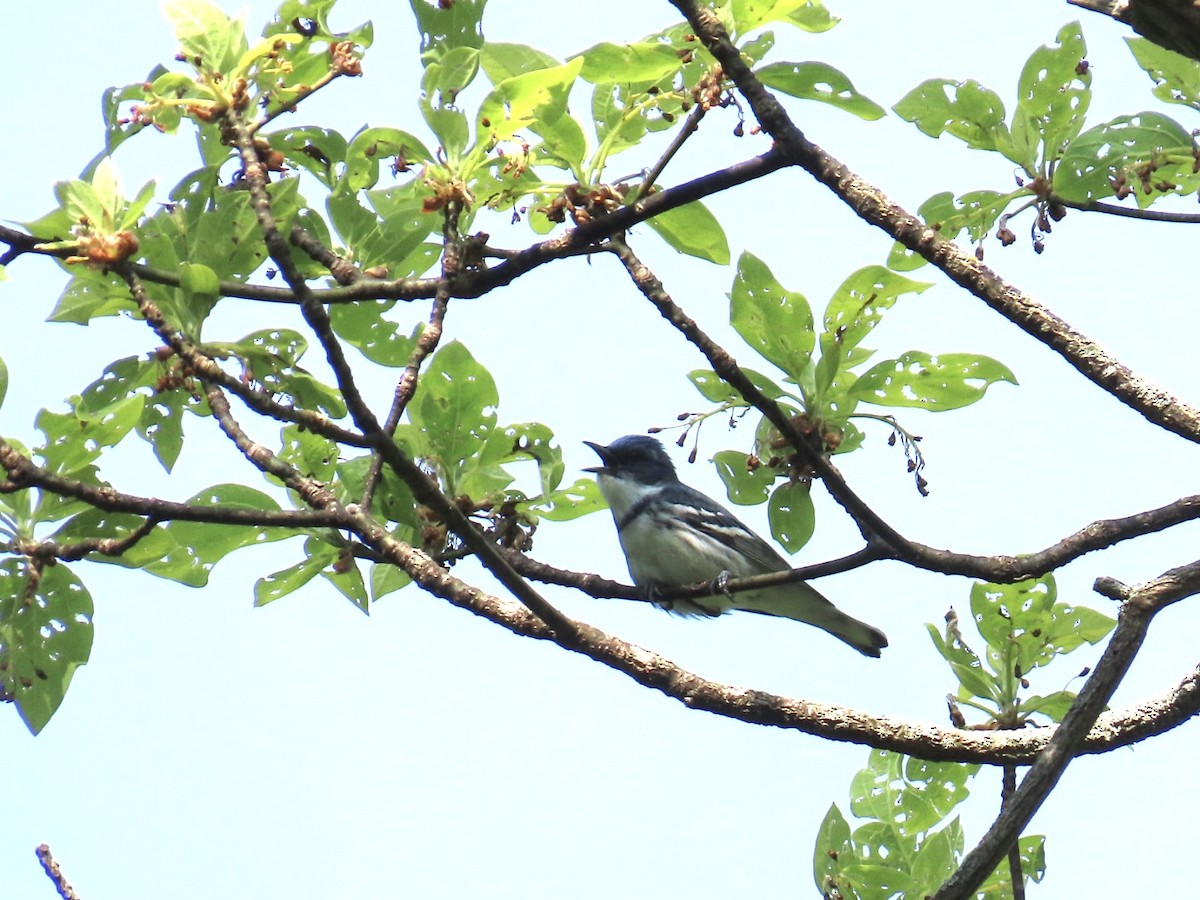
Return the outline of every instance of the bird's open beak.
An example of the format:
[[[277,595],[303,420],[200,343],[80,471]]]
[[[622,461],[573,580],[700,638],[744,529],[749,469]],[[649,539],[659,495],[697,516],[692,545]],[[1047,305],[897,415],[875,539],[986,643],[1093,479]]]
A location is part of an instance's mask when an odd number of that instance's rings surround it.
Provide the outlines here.
[[[609,459],[609,452],[606,446],[587,441],[582,442],[594,451],[600,458],[602,462],[606,464]],[[603,473],[607,471],[606,466],[602,465],[590,467],[585,467],[582,471],[598,474]]]

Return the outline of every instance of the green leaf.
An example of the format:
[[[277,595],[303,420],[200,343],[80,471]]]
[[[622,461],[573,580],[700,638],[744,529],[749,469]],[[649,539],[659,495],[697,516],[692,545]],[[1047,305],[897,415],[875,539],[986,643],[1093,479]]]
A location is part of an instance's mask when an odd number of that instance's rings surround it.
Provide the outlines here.
[[[730,252],[726,236],[718,219],[699,200],[657,215],[647,221],[648,225],[673,248],[681,253],[722,265],[730,263]]]
[[[180,288],[184,295],[186,307],[193,315],[186,318],[194,318],[194,322],[182,318],[174,323],[187,333],[198,336],[200,323],[206,318],[220,296],[219,278],[214,270],[203,264],[182,262],[179,267],[180,279]]]
[[[918,887],[918,895],[923,894],[932,895],[953,872],[958,866],[949,830],[943,829],[927,835],[922,841],[916,855],[910,872],[914,885]]]
[[[934,356],[918,351],[908,351],[897,359],[881,362],[859,377],[850,392],[853,397],[882,406],[923,408],[932,411],[942,411],[961,408],[981,399],[990,385],[1001,381],[1016,384],[1016,378],[1005,365],[988,357],[962,353],[945,354]]]
[[[1042,46],[1033,52],[1024,66],[1018,82],[1018,103],[1014,113],[1012,138],[1019,156],[1013,160],[1023,165],[1036,153],[1039,141],[1042,145],[1041,160],[1046,163],[1057,159],[1069,142],[1080,133],[1091,98],[1091,75],[1087,68],[1081,64],[1086,55],[1086,46],[1079,23],[1074,21],[1062,27],[1057,34],[1057,47]],[[1026,170],[1031,174],[1035,171],[1027,165]]]
[[[736,505],[757,505],[767,500],[769,490],[777,474],[776,470],[761,464],[750,467],[748,454],[734,450],[725,450],[715,454],[713,458],[718,474],[725,485],[729,500]]]
[[[811,309],[803,295],[785,289],[774,277],[764,262],[747,252],[738,259],[738,271],[730,294],[731,304],[730,321],[734,328],[754,350],[794,378],[798,377],[810,359],[816,340]]]
[[[344,548],[328,570],[320,572],[321,576],[331,584],[357,608],[362,612],[369,615],[369,596],[357,562],[350,553],[349,548]]]
[[[815,512],[811,497],[810,484],[802,482],[785,482],[777,487],[771,494],[768,506],[768,517],[773,535],[789,553],[795,553],[810,540],[815,530]]]
[[[1046,716],[1056,723],[1061,722],[1073,704],[1077,696],[1073,691],[1060,690],[1045,696],[1036,695],[1027,697],[1022,700],[1021,707],[1022,714],[1027,716],[1037,713]]]
[[[174,29],[175,36],[189,60],[199,68],[210,71],[231,72],[248,47],[242,22],[231,19],[216,6],[206,0],[170,0],[163,8]]]
[[[37,451],[51,471],[68,475],[92,463],[100,457],[103,448],[115,446],[138,424],[142,414],[145,397],[139,393],[119,400],[107,407],[93,410],[80,408],[69,414],[56,414],[44,409],[39,412],[34,424],[46,435],[46,443]]]
[[[471,48],[477,50],[485,44],[481,22],[486,0],[456,0],[452,3],[439,3],[426,0],[410,0],[421,34],[421,51],[423,64],[427,66],[457,48]]]
[[[507,79],[496,86],[482,102],[477,120],[477,130],[481,138],[486,134],[491,142],[509,140],[520,130],[529,128],[541,121],[552,123],[566,114],[569,94],[583,64],[581,59],[577,58],[560,66],[532,71]]]
[[[813,872],[815,884],[823,897],[835,896],[830,889],[835,884],[840,867],[839,862],[845,857],[849,857],[853,851],[850,845],[851,835],[848,823],[836,804],[831,804],[818,830],[814,848]]]
[[[376,603],[381,597],[406,587],[413,580],[404,570],[393,564],[377,563],[372,565],[370,578],[371,598]]]
[[[128,513],[116,513],[89,507],[70,518],[49,538],[62,545],[86,539],[103,538],[123,538],[144,525],[144,517]],[[113,564],[129,568],[140,568],[169,554],[175,547],[175,542],[162,526],[155,528],[119,557],[96,553],[90,554],[87,559],[93,562]]]
[[[853,114],[865,120],[876,120],[886,115],[883,108],[857,91],[848,77],[838,69],[821,62],[802,62],[798,63],[780,62],[762,67],[755,72],[766,86],[774,88],[795,97],[823,102]]]
[[[329,189],[337,183],[336,166],[345,162],[348,146],[346,139],[336,130],[312,126],[284,129],[263,135],[273,148],[283,153],[291,165],[304,169],[314,175]]]
[[[338,446],[328,439],[295,425],[286,425],[281,430],[282,447],[278,455],[284,461],[297,468],[303,475],[325,482],[331,481],[337,466],[338,456]]]
[[[399,157],[410,163],[423,163],[432,161],[433,157],[421,141],[409,133],[395,128],[385,127],[375,127],[362,130],[352,139],[345,152],[346,166],[337,187],[337,192],[351,192],[374,187],[378,180],[380,163],[393,157]]]
[[[34,735],[41,731],[61,704],[76,669],[88,661],[93,639],[93,601],[88,591],[67,565],[61,563],[37,570],[37,579],[33,578],[29,565],[22,560],[8,559],[0,564],[0,681],[6,694],[12,697],[25,724]]]
[[[3,360],[4,359],[0,359],[0,406],[2,406],[7,391],[9,380],[9,375],[7,367]]]
[[[1005,123],[1005,106],[997,94],[973,80],[959,82],[948,79],[932,79],[924,82],[904,96],[893,108],[901,118],[916,125],[924,134],[936,138],[948,134],[965,142],[969,147],[1000,152],[1013,161],[1022,164],[1023,160],[1015,158],[1008,127]]]
[[[696,369],[688,373],[688,378],[702,395],[711,402],[744,405],[745,401],[740,392],[727,383],[713,370]],[[771,380],[755,370],[743,367],[742,371],[756,388],[769,399],[777,399],[790,395]]]
[[[241,548],[293,537],[299,532],[294,528],[235,525],[175,520],[162,529],[174,540],[174,548],[159,560],[143,567],[148,573],[195,587],[204,586],[213,567],[228,554]],[[277,502],[267,494],[244,485],[230,483],[212,486],[194,495],[188,502],[195,505],[240,509],[276,511],[280,508]]]
[[[829,30],[837,23],[838,19],[830,15],[820,0],[733,0],[730,8],[737,34],[744,35],[758,27],[773,21],[786,21],[808,32],[821,32]]]
[[[962,688],[969,695],[999,703],[1001,696],[1001,691],[993,675],[985,670],[977,654],[960,640],[942,636],[934,625],[928,623],[926,627],[939,653],[947,662]],[[960,700],[964,696],[960,693]]]
[[[441,347],[434,355],[419,382],[414,401],[408,408],[410,420],[422,435],[426,446],[430,448],[430,461],[434,463],[447,481],[447,490],[453,494],[456,490],[456,481],[465,461],[480,451],[496,423],[496,407],[499,401],[495,382],[485,368],[478,363],[462,343],[454,341]]]
[[[680,57],[671,46],[656,42],[635,43],[620,45],[602,41],[573,59],[582,63],[580,77],[592,84],[603,84],[659,81],[680,69],[682,65]]]
[[[906,294],[919,294],[931,287],[933,283],[911,280],[882,266],[872,265],[860,269],[848,276],[837,289],[827,305],[823,321],[824,332],[831,337],[830,345],[839,349],[842,358],[848,359],[851,351],[861,343],[880,321],[884,313],[894,305],[898,299]],[[827,341],[822,334],[822,349],[824,354]]]
[[[322,542],[306,542],[306,552],[310,554],[303,561],[259,579],[254,587],[254,606],[259,607],[264,606],[299,589],[318,575],[338,557],[337,548]]]
[[[1152,93],[1163,102],[1187,105],[1200,110],[1200,62],[1165,48],[1147,39],[1126,37],[1125,41],[1137,62],[1156,83]]]
[[[511,425],[496,433],[501,434],[511,448],[506,455],[506,459],[517,460],[528,459],[537,460],[541,493],[549,494],[556,490],[561,482],[565,471],[561,448],[553,445],[554,433],[549,427],[539,422],[529,422]]]
[[[481,49],[479,62],[489,80],[495,85],[515,76],[560,65],[558,60],[540,50],[523,44],[487,41]]]
[[[1027,188],[1004,194],[989,190],[982,190],[965,193],[956,199],[951,192],[943,192],[933,195],[919,207],[918,213],[927,224],[937,229],[943,238],[953,241],[965,228],[972,241],[978,242],[984,238],[998,218],[1015,199],[1026,199],[1030,192]],[[917,257],[920,264],[924,264],[923,258]]]
[[[1142,112],[1134,115],[1122,116],[1086,131],[1068,144],[1056,168],[1053,183],[1055,195],[1069,201],[1082,202],[1113,197],[1115,184],[1129,183],[1140,206],[1146,206],[1155,198],[1178,189],[1182,192],[1194,191],[1200,179],[1194,171],[1193,141],[1190,132],[1173,119],[1155,112]]]
[[[391,367],[402,367],[407,365],[418,337],[424,326],[417,325],[410,336],[404,337],[399,333],[400,325],[383,317],[397,304],[393,299],[329,305],[329,314],[334,332],[344,341],[358,348],[366,358],[378,364]]]
[[[579,478],[571,485],[518,505],[518,510],[522,512],[531,511],[542,518],[552,521],[567,521],[608,508],[595,481],[589,478]]]

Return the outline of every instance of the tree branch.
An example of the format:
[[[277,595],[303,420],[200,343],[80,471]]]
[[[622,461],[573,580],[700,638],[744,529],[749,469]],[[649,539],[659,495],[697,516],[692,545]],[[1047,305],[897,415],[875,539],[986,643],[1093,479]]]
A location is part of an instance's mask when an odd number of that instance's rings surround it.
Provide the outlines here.
[[[382,429],[389,438],[394,435],[404,411],[416,390],[420,368],[425,359],[436,347],[441,337],[453,280],[458,273],[461,263],[461,249],[458,228],[460,204],[452,199],[447,205],[443,221],[443,239],[442,272],[428,322],[417,339],[405,369],[396,386],[391,407]],[[365,509],[369,509],[382,472],[383,456],[377,452],[373,457],[366,475],[360,505]]]
[[[8,474],[8,483],[0,487],[0,493],[31,488],[78,499],[98,509],[113,512],[122,512],[155,518],[160,521],[176,520],[259,527],[282,526],[296,528],[327,526],[344,527],[341,518],[335,510],[265,510],[237,507],[203,506],[138,496],[119,492],[107,485],[99,486],[89,485],[37,466],[0,437],[0,464]]]
[[[40,844],[36,850],[36,854],[47,876],[52,882],[62,900],[80,900],[79,895],[67,881],[59,865],[52,855],[50,848],[47,844]]]
[[[1107,16],[1130,26],[1138,33],[1161,46],[1200,61],[1200,11],[1191,0],[1067,0],[1071,4]]]
[[[775,695],[770,693],[713,682],[680,667],[655,652],[624,641],[582,622],[574,634],[564,636],[551,630],[524,606],[493,596],[454,577],[423,552],[402,543],[356,506],[348,506],[349,526],[383,559],[402,567],[425,590],[517,634],[554,643],[624,673],[638,684],[659,691],[689,707],[752,724],[776,726],[824,738],[903,753],[934,761],[1029,765],[1058,730],[1054,728],[985,732],[938,728],[866,713],[854,709]],[[1104,753],[1170,730],[1200,712],[1200,665],[1183,682],[1165,696],[1133,709],[1102,715],[1077,752],[1083,754]]]
[[[49,559],[55,559],[67,562],[79,560],[91,553],[96,552],[106,556],[119,557],[152,532],[159,523],[159,519],[149,515],[142,524],[122,538],[89,538],[65,545],[50,540],[38,541],[16,541],[9,552],[17,552],[44,562]]]
[[[315,479],[302,475],[296,468],[281,460],[268,448],[250,439],[233,418],[227,399],[219,388],[206,384],[206,398],[220,428],[234,444],[246,459],[263,472],[278,479],[295,492],[313,509],[336,509],[340,506],[333,492]]]
[[[120,271],[145,321],[166,345],[200,378],[218,385],[237,396],[253,411],[280,421],[292,422],[332,440],[352,446],[365,447],[368,443],[363,436],[337,425],[320,413],[292,405],[279,404],[267,391],[254,389],[226,372],[210,357],[199,349],[195,344],[166,321],[160,309],[150,298],[139,278],[132,268],[125,267]]]
[[[928,260],[952,280],[1014,324],[1056,352],[1086,378],[1153,423],[1192,442],[1200,442],[1200,411],[1135,373],[1094,342],[915,217],[805,137],[773,95],[759,81],[729,39],[713,11],[694,0],[671,0],[742,93],[763,129],[775,139],[778,151],[836,194],[860,217]]]
[[[1141,646],[1154,615],[1168,605],[1200,591],[1200,561],[1168,571],[1152,581],[1130,590],[1121,611],[1117,627],[1101,658],[1060,725],[986,835],[964,859],[959,869],[941,886],[933,900],[960,900],[974,896],[976,890],[993,870],[1056,785],[1070,762],[1079,752],[1098,717],[1122,680]]]
[[[1097,201],[1081,202],[1065,200],[1055,195],[1054,202],[1066,207],[1074,209],[1148,221],[1191,224],[1200,223],[1200,213],[1185,213],[1128,207]]]

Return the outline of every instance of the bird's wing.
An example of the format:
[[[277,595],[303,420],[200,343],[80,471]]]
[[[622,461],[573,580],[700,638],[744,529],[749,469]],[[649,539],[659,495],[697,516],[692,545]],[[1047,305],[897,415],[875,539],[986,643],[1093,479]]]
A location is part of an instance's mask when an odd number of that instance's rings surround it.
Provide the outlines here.
[[[672,486],[671,492],[662,498],[670,504],[672,513],[682,523],[696,529],[728,547],[736,554],[747,559],[756,572],[768,572],[789,569],[790,565],[771,545],[757,535],[727,510],[706,496],[683,484]],[[748,565],[745,573],[731,572],[731,574],[754,574]]]

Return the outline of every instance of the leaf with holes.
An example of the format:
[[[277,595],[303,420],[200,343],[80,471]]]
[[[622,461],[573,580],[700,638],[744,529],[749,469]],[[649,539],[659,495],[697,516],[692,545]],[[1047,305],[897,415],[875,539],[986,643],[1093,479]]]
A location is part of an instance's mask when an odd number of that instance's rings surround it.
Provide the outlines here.
[[[478,363],[462,343],[454,341],[439,349],[434,355],[427,370],[421,377],[414,400],[408,408],[410,420],[423,437],[423,444],[429,448],[430,458],[447,481],[447,490],[454,494],[458,477],[466,461],[479,452],[496,425],[496,407],[499,401],[496,385],[488,371]]]
[[[1170,117],[1154,112],[1142,112],[1134,115],[1121,116],[1084,132],[1068,144],[1056,168],[1053,182],[1055,194],[1067,201],[1084,202],[1113,197],[1116,187],[1126,185],[1130,188],[1139,206],[1144,208],[1165,194],[1194,192],[1200,184],[1200,176],[1193,171],[1195,163],[1193,140],[1190,132]]]
[[[89,592],[64,563],[40,569],[35,578],[25,561],[10,559],[0,563],[0,680],[4,693],[15,701],[21,716],[32,733],[39,733],[60,706],[76,669],[88,661],[93,639],[93,603]]]
[[[785,62],[773,63],[756,70],[756,74],[765,85],[799,98],[819,101],[851,113],[867,121],[881,119],[885,114],[883,108],[856,90],[849,78],[839,70],[825,63],[809,61],[797,63]]]
[[[230,553],[243,547],[280,540],[312,532],[307,529],[231,524],[223,524],[176,520],[163,528],[174,542],[173,548],[158,561],[145,566],[145,572],[196,587],[204,586],[214,565]],[[274,499],[260,491],[240,484],[221,484],[206,489],[190,498],[189,504],[229,509],[277,511],[280,507]]]
[[[766,264],[750,253],[743,253],[738,262],[738,270],[730,296],[730,322],[746,342],[761,355],[792,376],[797,378],[808,363],[816,342],[811,309],[803,295],[786,289],[777,281]]]
[[[759,505],[768,498],[768,493],[776,475],[776,470],[764,465],[750,466],[748,454],[734,450],[725,450],[714,454],[713,461],[720,478],[725,485],[729,500],[738,505]]]
[[[773,536],[786,548],[789,553],[795,553],[811,539],[815,529],[815,512],[811,496],[810,485],[802,482],[784,482],[773,491],[768,502],[768,516]]]
[[[962,353],[943,354],[935,356],[917,351],[909,351],[897,359],[881,362],[862,375],[850,390],[850,395],[863,401],[890,407],[909,407],[940,411],[962,408],[980,400],[990,385],[999,382],[1017,383],[1015,376],[1005,365],[989,357]]]

